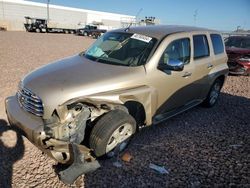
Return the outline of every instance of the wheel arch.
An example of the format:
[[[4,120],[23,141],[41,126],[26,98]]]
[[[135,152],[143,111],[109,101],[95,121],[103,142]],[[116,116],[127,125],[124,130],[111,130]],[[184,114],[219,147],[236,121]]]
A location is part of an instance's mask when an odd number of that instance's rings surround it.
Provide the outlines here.
[[[128,109],[129,114],[135,119],[137,126],[138,127],[144,125],[146,120],[146,112],[143,104],[137,101],[131,100],[124,102],[124,106]]]
[[[219,79],[220,80],[221,80],[223,84],[224,84],[226,77],[225,75],[219,75],[215,80]]]

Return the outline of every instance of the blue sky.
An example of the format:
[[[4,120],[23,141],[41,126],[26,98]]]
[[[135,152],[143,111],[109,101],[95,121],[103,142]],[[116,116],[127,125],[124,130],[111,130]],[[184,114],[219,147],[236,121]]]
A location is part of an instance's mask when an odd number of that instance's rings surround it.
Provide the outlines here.
[[[142,1],[142,0],[92,0],[50,0],[51,4],[67,6],[71,7],[89,9],[110,12],[133,15],[136,15],[138,11],[142,8],[143,9],[138,17],[153,16],[160,19],[162,24],[195,25],[194,16],[196,9],[197,11],[196,22],[196,26],[204,27],[226,31],[235,30],[237,26],[241,26],[241,28],[250,30],[250,0],[155,0],[151,1],[147,0]],[[47,0],[31,0],[37,2],[47,3]]]

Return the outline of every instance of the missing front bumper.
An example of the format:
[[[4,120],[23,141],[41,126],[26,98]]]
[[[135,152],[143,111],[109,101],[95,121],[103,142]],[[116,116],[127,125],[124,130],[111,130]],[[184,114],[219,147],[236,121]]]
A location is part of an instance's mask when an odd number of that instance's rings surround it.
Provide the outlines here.
[[[100,167],[100,165],[98,161],[97,160],[89,162],[88,162],[84,159],[85,157],[79,150],[78,146],[75,144],[71,144],[72,151],[74,159],[72,164],[67,168],[66,169],[57,171],[59,177],[64,183],[69,184],[73,184],[74,182],[80,175],[89,173],[94,171]]]
[[[71,164],[67,170],[59,173],[63,181],[70,184],[74,182],[75,178],[84,173],[90,172],[95,170],[100,167],[99,163],[91,154],[90,149],[82,145],[78,144],[73,144],[68,142],[55,139],[47,136],[44,131],[44,126],[42,118],[33,115],[21,109],[18,103],[16,96],[13,96],[6,99],[5,103],[6,111],[10,125],[17,127],[21,129],[21,133],[31,142],[42,151],[49,155],[51,157],[58,162],[64,164]]]

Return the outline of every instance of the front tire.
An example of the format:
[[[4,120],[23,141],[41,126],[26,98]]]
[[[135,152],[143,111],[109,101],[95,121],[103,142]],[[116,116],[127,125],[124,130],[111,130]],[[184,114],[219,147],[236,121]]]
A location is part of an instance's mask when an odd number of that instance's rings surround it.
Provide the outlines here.
[[[131,116],[127,113],[121,110],[112,110],[100,118],[95,125],[91,131],[89,143],[90,143],[90,147],[94,152],[97,157],[102,157],[100,156],[108,155],[113,151],[117,150],[118,147],[119,152],[126,148],[124,146],[127,146],[128,142],[136,130],[136,123],[133,117]],[[122,144],[123,146],[124,147],[120,147]]]
[[[205,107],[213,107],[216,103],[219,97],[221,89],[223,85],[223,80],[219,79],[216,79],[212,86],[213,87],[211,87],[206,99],[203,101],[202,105]]]

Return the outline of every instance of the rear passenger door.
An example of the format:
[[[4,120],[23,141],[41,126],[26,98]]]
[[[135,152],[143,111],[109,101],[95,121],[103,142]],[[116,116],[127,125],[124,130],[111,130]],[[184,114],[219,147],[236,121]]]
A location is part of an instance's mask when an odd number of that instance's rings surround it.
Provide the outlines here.
[[[198,90],[194,91],[198,94],[197,99],[202,99],[205,97],[207,89],[209,86],[209,79],[208,75],[211,68],[212,69],[214,65],[213,66],[213,61],[210,54],[210,49],[207,34],[194,34],[192,38],[193,38],[193,63],[195,67],[194,74],[195,80],[194,84],[197,86],[195,88]]]

